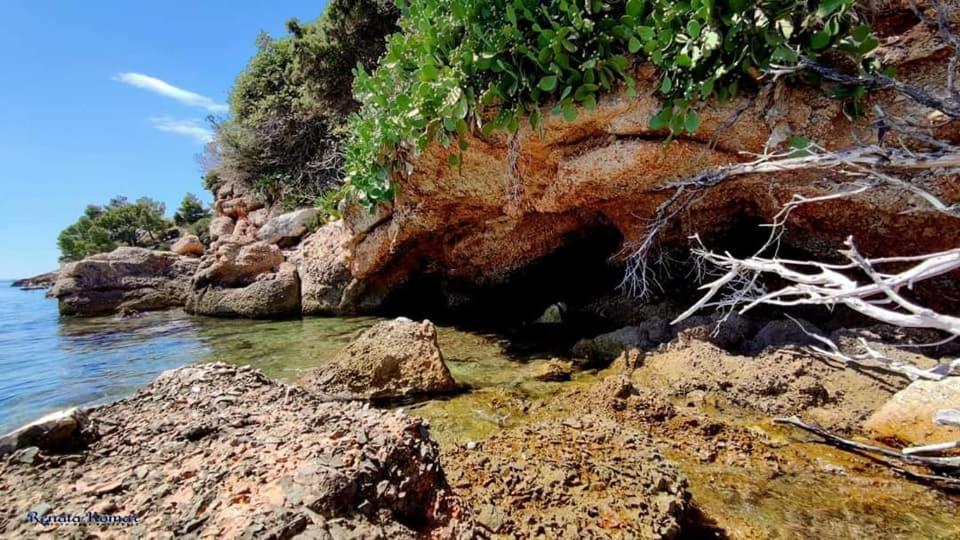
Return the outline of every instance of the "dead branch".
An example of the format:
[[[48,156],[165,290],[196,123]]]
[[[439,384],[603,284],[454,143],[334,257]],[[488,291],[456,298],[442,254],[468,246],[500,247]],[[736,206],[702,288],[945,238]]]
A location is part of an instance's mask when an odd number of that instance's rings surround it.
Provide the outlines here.
[[[937,381],[942,380],[950,375],[950,366],[939,365],[934,368],[926,370],[909,363],[892,359],[874,349],[863,338],[857,339],[864,353],[852,354],[843,352],[832,340],[808,330],[796,319],[787,315],[806,335],[825,345],[826,349],[812,345],[810,349],[823,357],[839,361],[846,365],[882,371],[907,378],[912,381],[919,379]]]
[[[916,480],[938,483],[942,485],[955,487],[960,486],[960,477],[954,476],[960,469],[960,457],[930,457],[908,454],[888,448],[864,443],[844,438],[834,434],[815,424],[809,424],[803,421],[798,416],[773,418],[774,423],[790,425],[816,435],[821,438],[828,444],[842,449],[871,457],[881,456],[889,459],[880,461],[897,472]],[[918,473],[898,466],[888,460],[925,468],[946,473],[948,475]]]

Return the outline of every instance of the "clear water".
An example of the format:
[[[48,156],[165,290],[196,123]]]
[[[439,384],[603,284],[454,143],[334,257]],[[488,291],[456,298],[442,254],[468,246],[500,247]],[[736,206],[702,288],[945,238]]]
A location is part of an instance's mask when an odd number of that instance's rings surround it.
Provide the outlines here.
[[[58,316],[56,301],[46,298],[43,291],[22,291],[0,281],[0,405],[0,433],[4,433],[42,415],[65,407],[95,405],[130,395],[165,370],[197,362],[219,361],[257,366],[269,376],[294,381],[304,370],[322,365],[348,343],[354,333],[379,321],[375,318],[311,318],[281,321],[257,321],[192,317],[180,311],[154,312],[131,318],[107,317],[79,318]],[[470,333],[447,327],[439,327],[439,338],[448,366],[457,381],[476,388],[530,386],[529,375],[546,357],[525,358],[522,364],[507,356],[504,342],[496,336]],[[453,427],[475,423],[483,428],[497,425],[483,419],[498,412],[479,405],[457,407],[458,402],[474,399],[465,395],[446,401],[438,421]],[[426,417],[436,406],[436,401],[422,405]]]

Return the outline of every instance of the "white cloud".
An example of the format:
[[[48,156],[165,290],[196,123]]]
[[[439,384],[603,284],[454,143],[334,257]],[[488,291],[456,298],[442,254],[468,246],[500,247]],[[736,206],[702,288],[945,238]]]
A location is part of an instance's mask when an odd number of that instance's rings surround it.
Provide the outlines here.
[[[175,86],[155,77],[133,72],[119,73],[114,79],[121,82],[170,98],[189,106],[204,108],[213,113],[225,113],[230,109],[226,104],[218,103],[208,97]]]
[[[149,119],[153,127],[161,131],[189,136],[201,143],[209,143],[213,138],[213,134],[211,130],[204,126],[201,121],[194,119],[178,119],[166,116],[152,117]]]

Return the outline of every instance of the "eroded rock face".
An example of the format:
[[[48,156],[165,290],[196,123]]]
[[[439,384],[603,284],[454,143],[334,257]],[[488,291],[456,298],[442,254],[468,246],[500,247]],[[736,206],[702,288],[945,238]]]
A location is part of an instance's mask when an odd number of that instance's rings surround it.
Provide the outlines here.
[[[34,464],[11,460],[0,464],[4,505],[0,534],[5,537],[30,537],[37,534],[37,526],[22,517],[41,504],[48,514],[85,511],[138,516],[136,524],[122,529],[125,537],[289,538],[301,534],[314,538],[344,537],[383,538],[470,538],[473,525],[470,513],[448,487],[439,463],[438,451],[422,422],[395,412],[384,412],[355,403],[324,403],[300,388],[271,381],[257,370],[218,363],[169,371],[134,396],[90,411],[91,422],[99,430],[99,438],[76,460],[40,453]],[[77,531],[72,524],[45,530],[56,537]]]
[[[391,399],[456,391],[457,386],[444,362],[437,340],[436,328],[430,321],[416,322],[403,318],[381,322],[360,334],[328,364],[316,369],[305,377],[305,386],[325,394],[364,399]]]
[[[686,480],[673,463],[665,459],[645,433],[602,417],[587,414],[580,417],[531,425],[501,432],[477,444],[474,449],[463,448],[444,456],[451,484],[474,508],[477,522],[495,534],[518,538],[591,538],[632,537],[647,539],[671,539],[679,536],[683,519],[692,506]]]
[[[346,246],[349,241],[349,234],[344,228],[341,220],[326,224],[303,240],[298,248],[288,258],[297,266],[301,281],[301,312],[306,315],[341,315],[362,313],[372,311],[382,303],[387,290],[377,288],[374,284],[364,282],[354,279],[350,271]]]
[[[939,424],[933,420],[939,411],[960,409],[960,377],[949,377],[941,381],[916,381],[897,393],[864,423],[864,429],[878,439],[912,445],[921,445],[960,440],[960,427],[943,422]]]
[[[605,95],[594,110],[580,110],[572,123],[546,112],[542,137],[524,125],[513,140],[503,133],[487,137],[467,135],[469,145],[458,168],[447,165],[449,151],[436,143],[414,158],[412,175],[396,179],[397,198],[373,214],[357,208],[344,211],[346,225],[352,235],[350,270],[357,279],[377,277],[399,281],[426,268],[443,278],[481,283],[504,280],[512,273],[559,249],[572,232],[600,225],[616,229],[625,248],[640,242],[657,209],[674,191],[663,187],[672,181],[691,177],[715,167],[752,159],[749,154],[784,148],[789,134],[802,135],[832,149],[878,143],[876,130],[865,119],[852,121],[844,116],[841,103],[810,87],[777,87],[774,91],[724,104],[712,103],[701,111],[702,124],[696,133],[663,145],[664,133],[649,129],[650,118],[662,108],[654,86],[657,79],[651,69],[641,68],[636,74],[640,96],[632,99],[624,93]],[[784,242],[823,258],[834,258],[848,236],[853,234],[861,251],[870,256],[909,255],[954,248],[954,236],[942,234],[957,227],[955,220],[911,199],[897,189],[877,188],[862,196],[802,206],[790,215]],[[691,210],[678,215],[660,239],[663,246],[686,247],[689,234],[700,233],[706,242],[745,221],[768,222],[794,194],[817,196],[832,190],[830,173],[819,170],[766,175],[737,177],[705,191]],[[922,87],[946,78],[943,46],[891,57],[902,80]],[[925,109],[885,92],[875,92],[870,99],[890,114],[921,126],[930,125]],[[954,175],[940,175],[924,185],[948,204],[960,202],[960,185]],[[934,131],[950,140],[957,140],[957,130],[947,125]],[[618,264],[630,250],[610,252]],[[957,298],[956,279],[943,284]]]
[[[145,311],[184,306],[190,289],[190,280],[197,268],[198,260],[169,252],[164,252],[132,247],[121,247],[111,252],[92,256],[64,267],[51,293],[58,299],[61,315],[95,315],[123,311]]]

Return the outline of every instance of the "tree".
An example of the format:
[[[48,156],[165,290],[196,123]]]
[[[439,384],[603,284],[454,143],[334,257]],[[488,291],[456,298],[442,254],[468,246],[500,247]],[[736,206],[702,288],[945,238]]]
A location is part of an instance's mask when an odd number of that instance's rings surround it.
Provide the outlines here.
[[[106,206],[88,205],[83,214],[77,221],[62,231],[58,238],[58,246],[61,251],[61,261],[75,261],[94,254],[108,252],[120,246],[151,247],[159,247],[166,239],[165,234],[172,224],[164,217],[165,205],[152,199],[144,197],[131,204],[126,197],[119,196],[111,199]]]
[[[173,216],[174,223],[178,226],[183,226],[195,224],[202,219],[210,217],[210,211],[206,208],[201,200],[194,193],[188,193],[183,199],[178,210]]]

